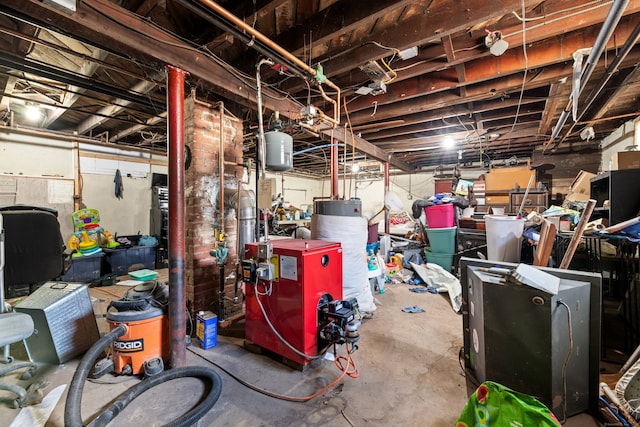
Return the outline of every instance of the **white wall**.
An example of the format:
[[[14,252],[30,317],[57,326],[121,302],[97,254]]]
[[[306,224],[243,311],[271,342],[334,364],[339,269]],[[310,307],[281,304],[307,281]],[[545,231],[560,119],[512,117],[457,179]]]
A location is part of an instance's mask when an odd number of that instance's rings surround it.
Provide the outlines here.
[[[313,208],[313,198],[323,196],[323,186],[326,187],[325,181],[321,179],[315,179],[286,174],[266,172],[266,179],[275,179],[275,190],[273,196],[280,194],[284,194],[284,201],[299,208],[305,205]],[[255,168],[250,173],[249,183],[247,187],[255,192],[255,177],[256,179]],[[325,195],[330,195],[330,190],[324,190]]]
[[[626,151],[626,147],[634,145],[634,123],[640,119],[634,119],[636,120],[629,121],[624,124],[613,133],[605,138],[603,140],[601,144],[602,154],[601,163],[599,172],[603,172],[611,170],[612,156],[616,153],[622,151]]]
[[[402,201],[404,211],[411,213],[411,208],[415,200],[428,198],[434,195],[435,185],[435,180],[434,173],[430,171],[410,174],[399,174],[390,176],[389,190],[397,194]],[[362,208],[365,213],[369,212],[374,214],[384,207],[384,183],[382,178],[375,180],[362,179],[356,182],[346,179],[346,198],[357,197],[362,201]],[[487,171],[481,169],[475,170],[463,170],[461,178],[467,180],[472,181],[477,180],[479,176]],[[338,188],[341,196],[343,195],[343,189],[344,181],[340,179]],[[330,185],[328,179],[326,186]]]
[[[86,207],[97,209],[101,216],[101,224],[113,234],[126,235],[141,233],[147,235],[150,231],[151,187],[152,172],[167,174],[166,156],[160,155],[151,156],[148,152],[118,148],[112,146],[91,144],[86,139],[80,143],[80,167],[82,190],[82,202]],[[0,129],[0,178],[20,177],[28,183],[21,187],[29,187],[28,182],[32,182],[31,187],[36,188],[44,179],[70,182],[72,187],[75,167],[74,136],[5,127]],[[18,203],[38,205],[58,209],[63,239],[67,240],[73,229],[70,213],[73,209],[73,191],[58,194],[54,203],[46,197],[25,190],[11,198],[2,198],[4,204]],[[124,194],[122,199],[116,199],[114,179],[116,169],[120,169],[123,178]],[[68,200],[59,200],[63,195]]]

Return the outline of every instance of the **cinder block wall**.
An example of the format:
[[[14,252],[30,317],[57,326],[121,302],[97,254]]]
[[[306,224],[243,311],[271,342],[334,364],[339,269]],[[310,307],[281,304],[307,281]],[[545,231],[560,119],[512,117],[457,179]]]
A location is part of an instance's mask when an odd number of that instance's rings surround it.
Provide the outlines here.
[[[220,140],[220,106],[198,101],[193,95],[185,99],[185,144],[191,152],[191,163],[185,173],[186,237],[186,260],[185,269],[186,297],[193,315],[201,310],[209,310],[219,315],[219,268],[214,257],[209,254],[214,245],[213,224],[219,224],[221,219],[219,205],[220,197],[219,162]],[[237,188],[238,182],[242,177],[242,122],[226,112],[223,116],[224,142],[224,187],[228,190]],[[225,292],[229,298],[233,297],[237,259],[236,244],[235,240],[237,223],[234,206],[225,208],[224,230],[228,234],[227,243],[230,251],[225,263]],[[233,305],[229,300],[226,304],[225,315],[226,320],[242,311],[242,304]],[[225,197],[225,205],[229,207],[229,201]]]

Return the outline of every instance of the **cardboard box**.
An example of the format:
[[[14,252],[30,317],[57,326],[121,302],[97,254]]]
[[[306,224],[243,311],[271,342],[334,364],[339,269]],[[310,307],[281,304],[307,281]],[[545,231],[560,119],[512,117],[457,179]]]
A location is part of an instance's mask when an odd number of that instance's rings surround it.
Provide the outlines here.
[[[196,316],[196,342],[204,349],[208,349],[216,346],[217,342],[217,315],[216,315],[210,311],[200,311]]]
[[[475,181],[473,184],[473,190],[474,194],[484,194],[486,189],[486,186],[485,181]]]
[[[569,190],[566,200],[573,201],[588,201],[590,197],[590,179],[596,176],[596,174],[581,170],[578,174],[574,180],[570,185]]]
[[[640,169],[640,151],[625,151],[623,152],[617,152],[612,155],[612,170],[636,169]]]
[[[499,190],[509,190],[514,189],[517,183],[521,189],[526,189],[531,176],[533,176],[532,188],[535,188],[536,170],[530,170],[529,165],[523,166],[499,168],[491,168],[485,176],[486,186],[486,190],[487,192]]]
[[[261,209],[271,209],[272,205],[272,199],[275,195],[276,189],[276,178],[266,178],[264,179],[260,179],[258,184],[259,188],[258,207]]]
[[[487,196],[485,197],[485,201],[487,205],[497,204],[502,205],[508,205],[510,200],[509,195],[495,195],[491,196]]]

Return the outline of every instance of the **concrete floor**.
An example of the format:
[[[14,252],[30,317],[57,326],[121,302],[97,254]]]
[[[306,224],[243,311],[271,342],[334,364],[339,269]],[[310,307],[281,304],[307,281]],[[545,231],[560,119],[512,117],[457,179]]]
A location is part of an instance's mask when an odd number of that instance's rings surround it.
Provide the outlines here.
[[[256,386],[276,393],[301,397],[312,394],[339,376],[340,372],[332,361],[324,360],[317,366],[301,372],[290,368],[266,356],[252,353],[243,348],[243,322],[238,322],[221,331],[215,348],[204,350],[191,345],[187,352],[187,364],[210,366],[220,373],[223,383],[222,394],[213,408],[197,425],[206,426],[453,426],[467,399],[465,379],[458,360],[458,353],[462,345],[462,317],[452,311],[447,295],[417,294],[409,291],[409,284],[387,285],[384,295],[376,295],[378,309],[373,317],[363,322],[358,350],[352,355],[359,369],[359,378],[346,377],[335,387],[316,398],[305,403],[290,402],[273,398],[247,388],[210,363],[211,361]],[[115,426],[152,426],[163,425],[186,410],[197,401],[203,390],[202,382],[194,379],[180,379],[163,384],[143,394],[124,410],[110,425]],[[83,419],[86,423],[105,405],[139,380],[135,378],[106,375],[100,382],[86,382],[82,407]],[[35,380],[45,380],[50,383],[44,390],[45,396],[58,385],[69,384],[78,362],[77,360],[58,366],[42,365]],[[66,388],[47,421],[40,424],[49,427],[63,427]],[[0,401],[0,425],[8,427],[20,411],[9,408],[6,401]],[[568,420],[565,426],[601,426],[589,415],[582,414]],[[401,311],[403,307],[417,305],[425,309],[424,313],[409,314]],[[9,375],[7,381],[21,383],[16,375]],[[0,390],[0,400],[10,395]],[[31,423],[16,425],[32,427],[37,424]]]

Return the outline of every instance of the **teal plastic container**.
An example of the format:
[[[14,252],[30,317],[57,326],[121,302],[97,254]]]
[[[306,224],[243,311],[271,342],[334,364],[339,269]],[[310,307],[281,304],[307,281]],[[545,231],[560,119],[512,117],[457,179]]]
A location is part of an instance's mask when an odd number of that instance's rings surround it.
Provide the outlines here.
[[[425,254],[427,263],[431,263],[439,265],[448,272],[451,272],[453,264],[454,253],[441,253],[433,252],[425,249]]]
[[[428,228],[426,229],[431,251],[436,253],[447,254],[451,254],[455,253],[455,240],[457,227],[449,227],[445,228]]]

